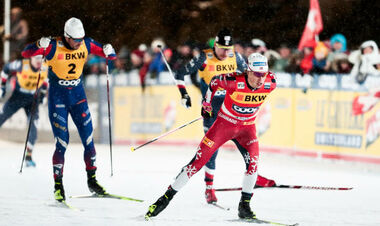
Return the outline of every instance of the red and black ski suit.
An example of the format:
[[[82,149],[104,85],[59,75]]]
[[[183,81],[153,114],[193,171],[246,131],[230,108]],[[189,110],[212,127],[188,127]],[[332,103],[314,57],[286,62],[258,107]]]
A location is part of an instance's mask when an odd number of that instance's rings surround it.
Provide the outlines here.
[[[250,86],[247,81],[248,77],[246,73],[240,74],[234,73],[215,76],[211,81],[204,101],[210,103],[216,91],[221,88],[226,90],[225,98],[215,122],[205,135],[197,149],[195,157],[184,167],[171,186],[176,191],[180,190],[192,176],[200,170],[207,162],[216,150],[227,141],[232,140],[240,151],[243,156],[246,166],[242,188],[243,193],[252,194],[257,178],[257,168],[259,152],[258,140],[256,134],[255,120],[260,106],[264,103],[268,96],[276,87],[276,81],[273,73],[269,72],[264,83],[261,87],[255,89]]]

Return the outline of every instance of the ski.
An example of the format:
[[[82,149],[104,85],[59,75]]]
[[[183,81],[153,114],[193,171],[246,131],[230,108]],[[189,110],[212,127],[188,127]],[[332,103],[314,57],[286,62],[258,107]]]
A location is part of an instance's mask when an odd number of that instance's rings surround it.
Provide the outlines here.
[[[268,187],[255,186],[255,189],[262,188],[278,188],[295,189],[302,189],[321,190],[351,190],[354,188],[352,187],[331,187],[313,186],[294,185],[274,185],[276,186]],[[241,187],[237,187],[235,188],[223,188],[215,189],[215,191],[239,191],[243,189]]]
[[[80,211],[81,210],[77,208],[70,205],[64,200],[61,202],[57,202],[60,203],[61,203],[63,207],[76,211]]]
[[[216,207],[224,210],[229,211],[230,209],[231,208],[227,208],[220,205],[216,203],[208,203],[208,204]]]
[[[292,224],[286,224],[272,221],[264,220],[256,218],[252,219],[236,219],[230,220],[228,221],[235,222],[244,222],[249,223],[262,224],[266,224],[282,226],[295,226],[299,225],[298,223]]]
[[[145,221],[151,221],[152,220],[150,216],[147,214],[145,214],[144,217]]]
[[[76,211],[84,211],[81,209],[77,209],[79,208],[74,207],[69,204],[64,200],[63,201],[59,202],[61,201],[56,201],[55,204],[48,204],[48,206],[55,207],[57,207],[69,209]]]
[[[93,194],[84,195],[70,196],[70,198],[105,198],[118,199],[130,201],[143,202],[144,200],[137,199],[129,197],[122,196],[108,193],[104,195],[100,195],[95,193]]]

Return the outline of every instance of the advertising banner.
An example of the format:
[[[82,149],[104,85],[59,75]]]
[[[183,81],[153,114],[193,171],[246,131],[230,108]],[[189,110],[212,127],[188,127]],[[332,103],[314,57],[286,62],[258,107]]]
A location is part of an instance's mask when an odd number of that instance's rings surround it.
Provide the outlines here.
[[[147,87],[144,94],[140,87],[114,87],[114,138],[116,142],[121,142],[127,140],[149,140],[199,117],[201,108],[201,95],[199,90],[194,87],[188,87],[187,90],[191,97],[192,107],[188,109],[184,108],[180,103],[181,97],[177,87],[173,86],[159,86]],[[178,140],[187,141],[200,141],[204,134],[203,129],[202,120],[188,126],[164,138],[167,141],[174,141]]]
[[[330,153],[351,154],[369,155],[380,156],[380,106],[377,106],[367,113],[363,115],[354,116],[352,113],[352,100],[361,93],[349,91],[311,89],[306,91],[302,89],[281,88],[271,94],[270,99],[263,108],[257,121],[258,130],[260,135],[260,145],[275,146],[286,148],[294,148],[300,150],[322,151]]]
[[[325,89],[319,88],[308,88],[309,84],[305,84],[304,88],[286,88],[280,87],[270,94],[268,99],[261,108],[256,123],[261,147],[273,147],[279,149],[310,151],[316,153],[325,153],[333,155],[354,155],[372,157],[380,157],[380,105],[373,108],[365,114],[354,116],[352,112],[352,103],[355,97],[366,93],[362,91],[352,91],[335,89],[336,84],[327,77],[318,82],[319,87],[329,86]],[[151,86],[143,94],[140,87],[114,87],[114,137],[116,142],[130,141],[135,142],[143,142],[149,140],[188,122],[200,116],[201,102],[201,95],[198,89],[192,86],[187,87],[192,100],[192,108],[186,109],[180,105],[180,95],[176,86]],[[187,142],[196,145],[203,136],[202,120],[165,137],[164,142],[177,144]],[[300,84],[296,76],[294,83]]]

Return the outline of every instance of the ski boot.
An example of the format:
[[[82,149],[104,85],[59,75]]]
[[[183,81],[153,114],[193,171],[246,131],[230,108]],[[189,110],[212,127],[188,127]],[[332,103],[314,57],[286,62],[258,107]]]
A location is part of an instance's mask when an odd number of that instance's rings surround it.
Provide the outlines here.
[[[253,212],[250,207],[250,198],[246,198],[242,197],[239,203],[238,212],[238,214],[239,218],[244,219],[255,219],[256,217],[256,216]]]
[[[25,166],[28,167],[36,167],[36,163],[32,160],[31,156],[28,156],[28,154],[25,158]]]
[[[88,170],[87,173],[88,180],[87,181],[88,187],[90,191],[91,192],[101,196],[102,195],[107,195],[107,194],[104,188],[98,183],[96,179],[95,170]]]
[[[176,193],[178,191],[176,191],[170,187],[172,186],[170,186],[163,196],[160,197],[154,204],[150,205],[148,211],[145,216],[146,221],[147,220],[151,217],[157,216],[160,212],[166,208],[173,197]]]
[[[54,192],[55,200],[58,200],[56,201],[61,202],[65,201],[65,194],[62,181],[62,178],[58,178],[56,179],[55,180]]]
[[[206,188],[205,195],[206,200],[208,204],[212,204],[217,202],[217,198],[215,194],[215,189],[211,188]]]

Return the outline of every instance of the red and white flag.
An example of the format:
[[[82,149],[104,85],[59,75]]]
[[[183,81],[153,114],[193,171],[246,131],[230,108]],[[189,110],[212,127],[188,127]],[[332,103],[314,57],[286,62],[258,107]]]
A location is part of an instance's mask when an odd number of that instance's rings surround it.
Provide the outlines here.
[[[315,46],[316,44],[316,37],[323,29],[323,25],[321,13],[318,0],[310,0],[310,7],[308,15],[307,22],[302,35],[301,39],[299,43],[298,48],[300,51],[306,46],[310,47],[311,46]]]
[[[352,106],[352,111],[353,115],[360,115],[365,113],[371,110],[380,100],[380,90],[376,90],[378,91],[373,91],[368,93],[368,94],[357,96],[353,99]]]

